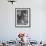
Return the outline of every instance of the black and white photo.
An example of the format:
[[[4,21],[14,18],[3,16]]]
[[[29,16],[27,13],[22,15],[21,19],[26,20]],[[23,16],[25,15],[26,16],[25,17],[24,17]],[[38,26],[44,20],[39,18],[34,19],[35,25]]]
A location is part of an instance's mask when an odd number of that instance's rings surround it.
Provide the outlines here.
[[[29,27],[30,25],[30,8],[16,8],[15,11],[16,12],[15,15],[15,20],[16,18],[15,22],[15,26],[20,27]]]

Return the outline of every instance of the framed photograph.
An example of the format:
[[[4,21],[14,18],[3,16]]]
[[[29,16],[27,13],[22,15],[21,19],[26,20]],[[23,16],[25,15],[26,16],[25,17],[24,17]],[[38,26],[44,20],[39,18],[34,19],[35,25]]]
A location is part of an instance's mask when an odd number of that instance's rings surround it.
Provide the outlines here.
[[[31,25],[30,21],[31,21],[30,17],[31,19],[30,15],[31,16],[30,8],[15,8],[15,26],[18,27],[30,27]]]

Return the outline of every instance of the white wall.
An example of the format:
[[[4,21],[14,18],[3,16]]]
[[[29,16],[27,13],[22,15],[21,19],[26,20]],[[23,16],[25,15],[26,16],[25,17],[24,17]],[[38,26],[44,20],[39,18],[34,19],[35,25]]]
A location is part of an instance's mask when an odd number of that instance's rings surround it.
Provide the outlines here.
[[[30,34],[32,39],[35,40],[39,41],[42,40],[46,40],[46,35],[45,37],[46,33],[46,15],[45,11],[46,13],[45,6],[45,0],[44,1],[42,0],[17,0],[17,2],[12,5],[11,3],[6,0],[0,0],[0,40],[15,40],[16,38],[18,33],[20,32],[24,32]],[[31,27],[29,28],[16,28],[15,25],[15,8],[31,8]]]

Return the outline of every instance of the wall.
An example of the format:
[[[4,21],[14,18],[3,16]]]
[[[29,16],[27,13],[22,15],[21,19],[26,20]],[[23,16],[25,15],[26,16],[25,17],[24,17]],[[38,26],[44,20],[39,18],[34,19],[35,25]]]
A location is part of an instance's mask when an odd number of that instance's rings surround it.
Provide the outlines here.
[[[0,0],[0,38],[1,42],[3,40],[7,41],[5,40],[15,40],[19,32],[23,32],[27,33],[31,35],[31,39],[39,41],[44,40],[42,41],[46,40],[46,35],[45,37],[46,34],[46,30],[45,32],[46,28],[46,20],[45,22],[46,18],[46,12],[45,14],[46,10],[45,7],[46,3],[45,5],[45,0],[44,1],[42,0],[17,0],[17,2],[12,5],[11,3],[6,0]],[[15,8],[31,8],[31,27],[29,28],[16,28],[15,25]]]

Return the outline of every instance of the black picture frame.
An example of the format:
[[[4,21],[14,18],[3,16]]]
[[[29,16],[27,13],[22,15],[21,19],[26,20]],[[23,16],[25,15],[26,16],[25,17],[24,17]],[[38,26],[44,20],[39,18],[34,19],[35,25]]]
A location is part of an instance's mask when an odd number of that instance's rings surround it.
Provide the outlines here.
[[[29,8],[15,8],[15,27],[22,27],[20,28],[25,27],[31,27],[31,9]]]

